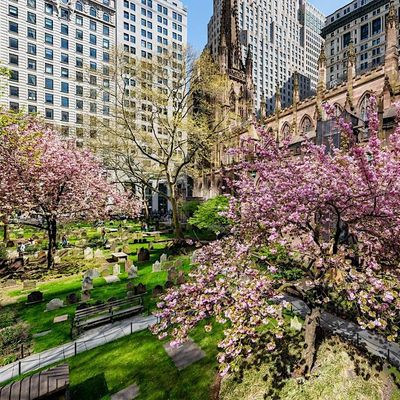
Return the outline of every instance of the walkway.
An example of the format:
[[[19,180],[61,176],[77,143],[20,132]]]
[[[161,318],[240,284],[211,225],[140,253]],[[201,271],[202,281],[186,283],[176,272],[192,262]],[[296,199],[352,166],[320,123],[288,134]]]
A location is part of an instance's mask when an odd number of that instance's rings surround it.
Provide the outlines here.
[[[360,346],[364,346],[369,353],[376,355],[385,359],[397,367],[400,367],[400,344],[389,342],[383,336],[366,331],[354,323],[345,320],[330,313],[323,311],[321,315],[321,324],[322,328],[340,336],[345,339],[351,341]],[[285,294],[284,299],[291,303],[293,307],[293,311],[305,317],[309,310],[308,306],[301,300]]]
[[[0,368],[0,383],[25,373],[39,369],[97,347],[129,335],[135,332],[141,331],[146,329],[157,321],[156,317],[152,316],[137,316],[112,324],[108,324],[98,328],[88,331],[76,340],[40,353],[34,354],[18,361]]]

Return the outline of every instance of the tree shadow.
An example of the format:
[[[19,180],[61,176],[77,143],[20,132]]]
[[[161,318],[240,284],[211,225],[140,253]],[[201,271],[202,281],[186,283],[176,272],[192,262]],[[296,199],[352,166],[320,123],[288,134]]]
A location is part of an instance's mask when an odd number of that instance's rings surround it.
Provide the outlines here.
[[[102,398],[109,393],[109,391],[105,377],[104,373],[101,373],[90,378],[76,385],[71,387],[70,391],[71,395],[71,399],[97,400]]]

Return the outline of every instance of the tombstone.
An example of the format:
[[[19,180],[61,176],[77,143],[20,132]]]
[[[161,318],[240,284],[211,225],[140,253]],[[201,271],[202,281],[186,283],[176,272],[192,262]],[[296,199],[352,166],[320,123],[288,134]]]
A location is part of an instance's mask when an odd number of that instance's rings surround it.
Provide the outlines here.
[[[168,276],[167,280],[173,282],[175,282],[177,280],[178,276],[178,274],[174,266],[173,268],[169,269],[168,272]]]
[[[137,277],[138,275],[138,268],[134,265],[133,265],[129,268],[128,273],[128,277],[129,279],[133,279]]]
[[[122,252],[127,254],[128,256],[131,252],[129,246],[125,245],[124,247],[123,245]]]
[[[92,260],[94,257],[94,253],[92,248],[88,247],[86,249],[85,247],[84,254],[84,259],[87,260]]]
[[[180,285],[184,284],[186,282],[186,278],[184,272],[185,271],[179,271],[178,277],[177,280],[177,284]]]
[[[131,268],[133,264],[132,260],[128,259],[126,259],[125,262],[124,269],[125,267],[125,272],[128,272],[130,268]]]
[[[158,286],[155,286],[152,292],[152,296],[155,297],[160,296],[164,291],[163,287],[160,285],[156,285]]]
[[[147,289],[146,286],[141,283],[139,283],[136,288],[136,292],[139,296],[141,294],[145,294],[147,293]]]
[[[161,263],[158,261],[157,261],[153,264],[152,268],[152,272],[154,273],[159,272],[161,272],[162,268],[161,267]]]
[[[23,290],[31,290],[36,288],[36,281],[23,281]]]
[[[113,275],[117,276],[121,273],[120,266],[119,264],[115,264],[113,267]]]
[[[148,245],[148,250],[150,251],[154,249],[154,245],[153,242],[149,242]]]
[[[55,256],[54,257],[54,263],[56,264],[60,264],[61,262],[61,257],[57,255]]]
[[[52,299],[49,303],[47,303],[46,307],[46,311],[52,311],[57,310],[63,307],[64,306],[64,302],[60,299],[58,298],[54,298],[56,299]]]
[[[180,258],[178,259],[174,262],[174,267],[178,268],[182,268],[183,264],[182,258],[181,260]]]
[[[17,284],[16,280],[11,279],[7,279],[3,284],[2,286],[5,287],[10,287],[17,286]]]
[[[85,291],[93,289],[93,281],[91,277],[87,276],[83,279],[82,284],[82,290]]]
[[[112,253],[112,260],[117,262],[121,262],[121,261],[125,262],[125,261],[128,257],[128,255],[126,253],[122,252],[116,252]]]
[[[14,250],[12,251],[8,251],[7,254],[8,259],[15,259],[19,257],[19,255],[18,251]]]
[[[149,250],[144,248],[140,248],[138,252],[138,261],[141,262],[149,261],[150,259],[150,254]]]
[[[134,283],[130,281],[130,282],[127,283],[127,290],[130,291],[134,291],[135,287]]]
[[[165,285],[165,289],[169,289],[173,287],[174,287],[174,282],[173,282],[169,280],[168,280]]]
[[[167,254],[163,253],[160,258],[160,263],[164,263],[168,261],[168,258]]]
[[[161,238],[160,239],[160,234],[158,233],[157,232],[154,236],[154,240],[155,242],[159,242]]]
[[[90,295],[90,291],[86,290],[82,292],[81,296],[81,300],[82,302],[86,302],[90,300],[91,296]]]
[[[107,277],[111,275],[110,268],[111,267],[107,267],[103,268],[100,272],[100,275],[103,277]]]
[[[96,259],[100,259],[104,257],[103,255],[103,251],[100,249],[96,249],[94,253],[94,258]]]
[[[16,247],[15,246],[15,242],[11,240],[8,240],[6,246],[8,248]]]
[[[90,269],[86,271],[83,277],[85,278],[88,277],[92,279],[98,278],[100,275],[99,270],[95,268],[94,269]]]
[[[111,243],[110,245],[110,249],[112,253],[116,251],[116,243]]]
[[[43,293],[39,291],[35,291],[31,293],[27,296],[27,304],[34,304],[39,303],[43,301]]]
[[[198,252],[196,249],[192,254],[190,261],[192,265],[196,264],[197,263],[196,258],[198,256]]]
[[[66,304],[69,305],[75,304],[78,303],[78,298],[76,293],[69,293],[71,294],[67,294],[66,299]]]

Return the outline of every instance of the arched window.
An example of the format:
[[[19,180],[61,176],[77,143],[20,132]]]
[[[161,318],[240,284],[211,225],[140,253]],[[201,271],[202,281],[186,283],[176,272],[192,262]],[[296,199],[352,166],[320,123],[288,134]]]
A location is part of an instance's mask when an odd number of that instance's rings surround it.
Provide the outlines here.
[[[282,138],[285,139],[289,137],[290,135],[291,130],[289,124],[287,123],[286,122],[282,128]]]
[[[368,120],[368,111],[370,103],[370,93],[366,93],[362,98],[362,99],[359,104],[359,114],[360,120],[364,121],[364,122]]]
[[[236,96],[233,90],[232,89],[229,100],[230,107],[230,111],[232,112],[236,112]]]
[[[96,17],[97,14],[96,9],[95,7],[90,7],[90,15],[94,17]]]
[[[104,13],[103,16],[103,20],[106,22],[110,22],[110,15],[108,13]]]
[[[300,132],[305,134],[311,132],[313,128],[313,125],[310,117],[309,116],[305,116],[302,121],[301,123]]]
[[[83,11],[83,6],[81,2],[79,0],[76,4],[75,8],[77,9],[75,10],[82,11]]]

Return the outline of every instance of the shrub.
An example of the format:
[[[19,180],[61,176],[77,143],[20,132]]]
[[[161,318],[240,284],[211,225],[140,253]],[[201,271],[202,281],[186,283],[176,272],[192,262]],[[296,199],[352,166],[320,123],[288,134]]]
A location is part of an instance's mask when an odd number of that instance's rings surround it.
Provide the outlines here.
[[[14,352],[19,348],[21,344],[26,343],[30,336],[29,333],[29,328],[28,324],[24,323],[18,323],[11,326],[5,327],[7,328],[0,329],[0,355],[7,355]]]
[[[6,260],[8,257],[6,248],[4,246],[0,246],[0,260]]]
[[[0,329],[3,328],[7,327],[13,324],[15,320],[16,314],[15,316],[15,312],[9,309],[5,310],[0,309]]]

